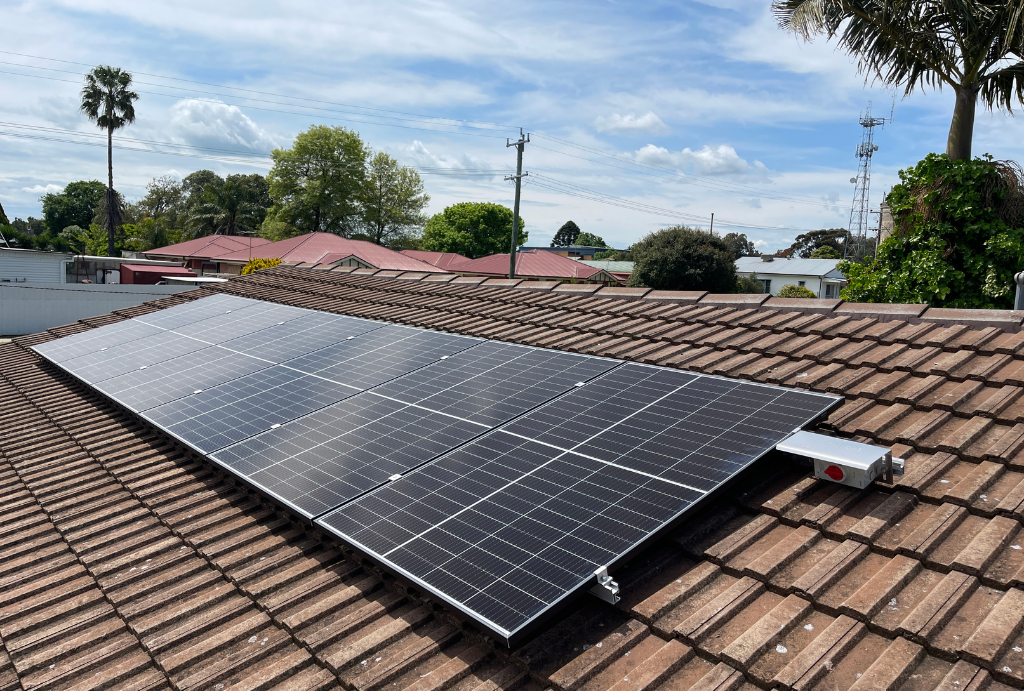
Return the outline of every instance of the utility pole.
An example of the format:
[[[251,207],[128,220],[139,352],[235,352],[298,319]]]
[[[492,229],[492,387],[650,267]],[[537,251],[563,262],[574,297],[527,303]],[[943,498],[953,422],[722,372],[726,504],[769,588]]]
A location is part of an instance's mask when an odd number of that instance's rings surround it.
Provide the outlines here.
[[[514,214],[510,253],[509,279],[513,279],[515,275],[516,257],[518,234],[520,201],[521,195],[521,179],[529,174],[522,172],[522,162],[525,145],[530,141],[528,132],[525,136],[521,127],[520,130],[520,138],[516,143],[507,138],[507,148],[515,146],[517,150],[517,167],[515,176],[505,176],[505,180],[515,180]]]
[[[711,218],[709,232],[712,236],[713,234],[714,214],[712,211],[711,216]]]

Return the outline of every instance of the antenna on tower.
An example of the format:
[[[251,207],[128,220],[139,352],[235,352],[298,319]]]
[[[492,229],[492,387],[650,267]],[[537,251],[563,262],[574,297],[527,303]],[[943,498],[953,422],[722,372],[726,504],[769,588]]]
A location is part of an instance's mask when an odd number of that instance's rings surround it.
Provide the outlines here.
[[[873,128],[884,125],[893,118],[875,118],[871,116],[871,102],[869,102],[866,113],[860,117],[859,122],[863,129],[862,141],[855,151],[855,155],[859,160],[857,177],[850,179],[855,186],[849,229],[849,234],[844,253],[844,259],[858,261],[868,254],[868,235],[870,223],[869,211],[870,191],[870,173],[872,156],[879,148],[873,142]]]

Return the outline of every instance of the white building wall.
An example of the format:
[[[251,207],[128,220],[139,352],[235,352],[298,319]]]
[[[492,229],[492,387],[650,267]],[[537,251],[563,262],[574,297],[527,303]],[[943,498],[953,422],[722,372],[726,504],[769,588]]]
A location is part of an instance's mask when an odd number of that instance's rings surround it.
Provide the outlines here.
[[[825,293],[821,277],[817,276],[798,275],[794,274],[755,274],[742,272],[737,275],[745,278],[755,275],[758,280],[771,280],[771,293],[777,296],[780,290],[786,285],[794,285],[799,286],[801,281],[805,282],[805,287],[813,292],[820,298],[825,298]]]
[[[146,285],[27,283],[0,283],[0,336],[10,336],[37,333],[53,327],[72,323],[84,318],[106,314],[114,310],[125,308],[194,288],[186,285]]]
[[[0,282],[64,283],[65,277],[65,264],[71,260],[71,256],[61,253],[47,253],[11,250],[1,250],[0,255]]]

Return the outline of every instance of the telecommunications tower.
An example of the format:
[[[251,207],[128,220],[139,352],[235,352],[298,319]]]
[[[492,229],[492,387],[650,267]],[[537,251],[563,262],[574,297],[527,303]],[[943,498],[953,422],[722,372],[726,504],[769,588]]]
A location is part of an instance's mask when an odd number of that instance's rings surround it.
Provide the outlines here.
[[[855,185],[849,228],[849,238],[846,244],[844,258],[850,260],[859,260],[868,253],[868,237],[870,222],[869,210],[870,192],[870,172],[873,153],[879,149],[873,142],[873,129],[878,126],[882,126],[893,118],[875,118],[871,116],[871,103],[869,102],[866,113],[860,117],[859,123],[863,128],[862,142],[857,148],[855,154],[859,161],[857,177],[850,179]]]

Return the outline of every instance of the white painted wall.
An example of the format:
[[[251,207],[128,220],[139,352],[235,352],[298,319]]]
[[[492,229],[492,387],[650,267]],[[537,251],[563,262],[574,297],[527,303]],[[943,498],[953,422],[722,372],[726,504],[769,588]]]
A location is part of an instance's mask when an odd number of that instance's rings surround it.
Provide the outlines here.
[[[38,252],[23,250],[0,250],[0,282],[65,283],[65,264],[72,260],[73,255],[61,253]]]
[[[799,286],[801,281],[805,282],[805,287],[813,292],[820,298],[825,298],[825,292],[822,284],[823,282],[821,276],[812,276],[791,274],[756,274],[758,280],[771,279],[771,294],[778,295],[779,291],[786,285],[792,285]],[[737,272],[739,277],[756,275],[746,272]],[[845,284],[845,281],[840,281],[839,284]],[[834,281],[824,281],[827,282],[836,282]]]
[[[27,283],[0,283],[0,336],[10,336],[37,333],[53,327],[72,323],[84,318],[106,314],[114,310],[135,306],[147,301],[193,289],[193,286],[175,285],[156,286],[150,285]]]

